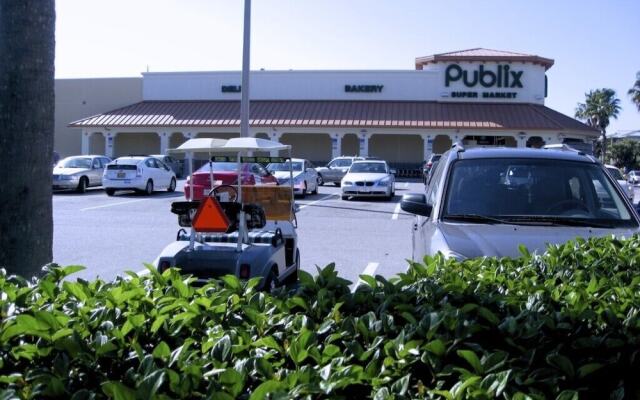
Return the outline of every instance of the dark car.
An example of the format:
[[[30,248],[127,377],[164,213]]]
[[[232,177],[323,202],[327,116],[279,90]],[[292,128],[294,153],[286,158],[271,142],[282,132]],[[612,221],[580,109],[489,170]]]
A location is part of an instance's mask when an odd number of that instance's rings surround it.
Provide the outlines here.
[[[238,179],[238,164],[235,162],[215,162],[205,164],[193,173],[193,182],[191,182],[191,177],[188,177],[184,187],[185,198],[190,199],[192,186],[194,190],[194,195],[190,200],[201,200],[214,187],[222,185],[237,185]],[[241,166],[242,176],[241,185],[271,184],[274,185],[278,184],[276,177],[260,164],[256,163],[243,163]],[[213,174],[213,183],[210,181]]]

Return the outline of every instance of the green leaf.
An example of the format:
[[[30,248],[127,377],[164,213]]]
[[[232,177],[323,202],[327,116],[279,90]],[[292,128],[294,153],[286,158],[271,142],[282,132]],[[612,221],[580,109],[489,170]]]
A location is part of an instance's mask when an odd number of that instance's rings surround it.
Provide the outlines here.
[[[271,336],[266,336],[254,342],[252,342],[252,346],[257,347],[263,347],[263,346],[270,349],[273,349],[281,353],[283,352],[283,349],[281,345]]]
[[[592,373],[602,368],[604,365],[600,363],[589,363],[579,367],[577,373],[579,378],[583,378]]]
[[[86,269],[86,267],[78,265],[68,265],[70,266],[66,266],[61,269],[62,272],[65,277],[77,272],[82,271]]]
[[[572,379],[575,375],[574,367],[571,360],[564,356],[559,354],[551,354],[546,357],[547,363],[559,369],[566,375]]]
[[[249,398],[249,400],[266,400],[268,395],[272,396],[278,393],[286,392],[286,387],[284,383],[280,381],[270,380],[264,382],[257,387],[253,392]]]
[[[579,400],[579,395],[577,391],[569,390],[563,390],[556,398],[556,400]]]
[[[136,392],[138,398],[147,399],[152,399],[164,381],[165,375],[163,370],[159,369],[152,372],[148,375],[144,377],[138,388]]]
[[[37,319],[30,315],[26,314],[21,314],[16,317],[16,325],[21,326],[24,330],[33,331],[44,331],[49,330],[50,327],[48,323],[42,320]]]
[[[70,294],[75,297],[79,300],[85,302],[88,298],[86,293],[85,293],[82,285],[76,282],[66,281],[64,282],[63,283],[63,289]]]
[[[406,393],[408,389],[410,381],[411,374],[410,373],[393,383],[391,390],[394,393],[400,396],[404,396]]]
[[[481,364],[480,360],[474,352],[470,350],[458,350],[457,353],[460,357],[464,358],[472,367],[477,374],[482,374],[483,372],[483,368]]]
[[[220,339],[217,342],[213,347],[212,352],[213,357],[220,361],[226,361],[229,357],[231,353],[232,344],[229,336],[225,335]]]
[[[157,317],[156,318],[151,327],[150,330],[152,333],[156,333],[160,328],[168,317],[169,316],[162,314],[164,315],[160,315]]]
[[[166,342],[162,341],[161,342],[157,344],[152,354],[154,358],[165,359],[167,359],[171,354],[171,350],[167,344]]]
[[[377,282],[375,278],[369,275],[359,275],[359,278],[364,282],[370,287],[372,288],[376,288],[377,286]]]
[[[439,338],[428,343],[424,346],[425,349],[439,357],[442,357],[445,353],[446,349],[444,343]]]
[[[120,382],[114,381],[107,381],[101,385],[103,393],[109,397],[115,400],[136,400],[135,391]]]
[[[226,275],[220,278],[225,282],[227,287],[235,291],[237,291],[242,288],[241,287],[241,283],[239,279],[234,275]]]

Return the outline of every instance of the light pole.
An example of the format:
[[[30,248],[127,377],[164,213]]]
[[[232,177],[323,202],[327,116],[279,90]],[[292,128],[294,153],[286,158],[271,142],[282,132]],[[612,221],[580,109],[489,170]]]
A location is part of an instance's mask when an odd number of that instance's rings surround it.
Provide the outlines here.
[[[250,32],[251,10],[251,0],[244,0],[244,22],[243,45],[243,62],[242,71],[241,94],[241,112],[240,137],[249,137],[249,83],[250,61]]]

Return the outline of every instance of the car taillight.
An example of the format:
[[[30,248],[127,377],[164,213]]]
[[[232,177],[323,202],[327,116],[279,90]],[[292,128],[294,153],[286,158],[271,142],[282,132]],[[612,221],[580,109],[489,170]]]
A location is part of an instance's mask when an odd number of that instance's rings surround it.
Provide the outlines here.
[[[248,264],[241,264],[240,269],[240,274],[239,274],[241,279],[248,279],[250,276],[250,265]]]
[[[136,171],[136,175],[137,177],[141,177],[142,175],[142,169],[141,167],[137,167]]]
[[[160,262],[158,269],[161,274],[163,272],[170,268],[170,266],[171,266],[169,261],[164,260]]]

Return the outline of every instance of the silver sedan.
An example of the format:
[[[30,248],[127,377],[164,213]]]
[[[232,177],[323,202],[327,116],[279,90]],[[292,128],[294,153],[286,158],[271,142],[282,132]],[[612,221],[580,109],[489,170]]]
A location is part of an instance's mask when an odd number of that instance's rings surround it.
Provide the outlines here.
[[[85,156],[73,156],[62,159],[53,167],[52,188],[55,190],[75,190],[83,194],[89,186],[102,186],[102,177],[105,166],[112,160],[108,157],[99,155],[89,155]]]

